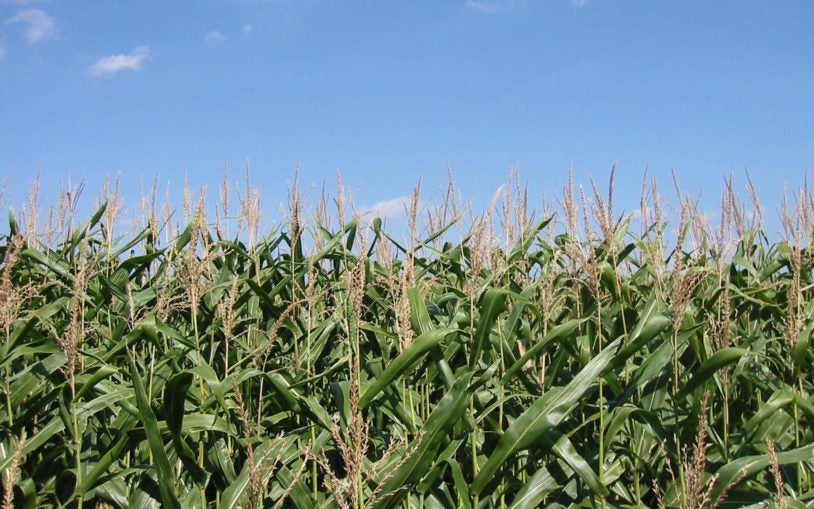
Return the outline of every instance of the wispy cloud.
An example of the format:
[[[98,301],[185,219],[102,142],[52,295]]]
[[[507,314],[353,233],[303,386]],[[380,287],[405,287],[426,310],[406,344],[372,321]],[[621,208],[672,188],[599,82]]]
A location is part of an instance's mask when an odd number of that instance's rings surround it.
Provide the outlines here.
[[[367,216],[371,219],[377,217],[384,219],[392,219],[406,215],[406,209],[411,203],[411,196],[403,196],[396,198],[379,202],[367,207],[362,207],[359,211],[363,216]]]
[[[150,53],[149,48],[145,46],[141,46],[134,49],[132,53],[128,54],[120,54],[103,57],[90,66],[89,71],[90,75],[96,77],[107,75],[112,75],[124,71],[140,71],[145,61],[150,59]]]
[[[466,3],[467,7],[485,13],[490,14],[498,12],[500,10],[500,6],[497,2],[493,1],[485,0],[467,0]]]
[[[57,24],[56,19],[40,9],[25,9],[20,11],[14,16],[8,19],[6,23],[19,24],[24,25],[24,34],[29,43],[35,43],[55,37],[57,32]]]
[[[242,30],[245,35],[247,35],[251,34],[253,30],[253,26],[249,24],[247,24],[242,27]]]
[[[212,47],[221,46],[225,43],[226,39],[225,35],[219,31],[215,30],[208,33],[205,37],[205,41],[208,45]]]
[[[532,7],[536,4],[530,0],[466,0],[465,5],[469,8],[485,14],[490,14],[511,12],[521,10]],[[567,0],[570,5],[577,8],[585,6],[589,0]]]
[[[29,5],[37,2],[41,0],[0,0],[0,3],[13,5],[20,6],[20,7]]]
[[[1,59],[6,55],[7,51],[5,47],[1,45],[0,46],[0,59]]]

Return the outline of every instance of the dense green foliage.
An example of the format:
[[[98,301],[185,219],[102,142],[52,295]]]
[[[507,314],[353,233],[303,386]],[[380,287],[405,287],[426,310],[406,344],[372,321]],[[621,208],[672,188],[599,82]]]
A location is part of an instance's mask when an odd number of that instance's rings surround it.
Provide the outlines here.
[[[631,217],[617,219],[598,195],[584,209],[596,233],[580,228],[572,194],[559,220],[533,220],[516,204],[506,214],[499,243],[492,233],[490,214],[463,229],[461,218],[433,219],[423,235],[410,217],[412,242],[386,236],[379,221],[347,220],[334,227],[316,220],[304,227],[297,202],[289,222],[263,237],[226,235],[197,208],[185,229],[163,244],[155,216],[133,238],[112,240],[114,214],[102,207],[91,220],[48,242],[12,222],[0,242],[0,384],[0,462],[6,502],[16,506],[213,507],[569,507],[705,507],[759,504],[794,507],[814,501],[814,410],[811,337],[814,309],[809,213],[799,207],[787,217],[790,239],[769,243],[759,227],[744,225],[736,203],[720,231],[706,231],[688,201],[670,227],[644,209],[641,234],[632,233]],[[678,229],[678,242],[665,247],[667,234]]]

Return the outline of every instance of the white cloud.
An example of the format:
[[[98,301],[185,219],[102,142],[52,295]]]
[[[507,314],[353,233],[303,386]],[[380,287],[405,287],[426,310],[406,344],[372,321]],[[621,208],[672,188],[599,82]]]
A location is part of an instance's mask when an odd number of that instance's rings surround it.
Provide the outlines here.
[[[6,21],[9,23],[16,23],[25,25],[24,33],[27,40],[31,43],[36,43],[40,41],[56,37],[57,27],[56,19],[39,9],[24,9]]]
[[[249,24],[247,24],[242,27],[242,29],[244,34],[247,35],[251,34],[253,30],[253,26]]]
[[[134,49],[131,54],[121,54],[104,57],[95,62],[89,69],[89,73],[95,77],[115,74],[122,71],[140,71],[142,66],[145,61],[150,59],[149,47],[143,46]]]
[[[500,9],[499,5],[495,1],[481,0],[467,0],[466,3],[467,7],[477,10],[481,12],[490,14],[498,12]]]
[[[474,10],[487,14],[503,13],[508,12],[513,12],[531,7],[533,4],[532,0],[466,0],[466,6]]]
[[[205,37],[205,41],[208,45],[213,47],[217,46],[221,46],[226,42],[226,37],[219,31],[215,30],[208,33]]]
[[[535,4],[530,0],[466,0],[465,4],[467,7],[485,14],[490,14],[512,12],[529,8]],[[567,0],[571,6],[578,8],[585,6],[589,0]]]
[[[26,6],[37,2],[39,0],[2,0],[1,4],[2,3],[19,6]]]
[[[369,207],[364,207],[360,209],[360,214],[371,218],[379,217],[383,219],[390,219],[400,217],[406,215],[406,210],[409,206],[411,202],[411,196],[404,196],[376,203]]]

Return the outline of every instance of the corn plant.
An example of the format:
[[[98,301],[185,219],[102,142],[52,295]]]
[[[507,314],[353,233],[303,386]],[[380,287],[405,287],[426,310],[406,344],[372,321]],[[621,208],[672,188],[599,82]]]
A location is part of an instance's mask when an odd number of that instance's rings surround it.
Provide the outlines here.
[[[247,180],[237,214],[230,213],[230,187],[224,183],[215,220],[210,222],[204,193],[196,203],[186,192],[182,214],[148,196],[135,232],[125,235],[114,223],[122,208],[117,188],[105,188],[97,211],[83,224],[70,216],[77,203],[67,199],[50,225],[38,222],[36,196],[21,221],[12,213],[0,241],[0,464],[4,507],[294,507],[298,508],[675,507],[810,506],[814,501],[814,413],[811,336],[814,325],[814,260],[811,249],[814,203],[806,187],[783,207],[784,239],[769,240],[755,199],[751,215],[727,182],[719,226],[709,226],[690,198],[680,195],[677,218],[667,221],[655,182],[646,184],[639,215],[615,215],[611,185],[606,197],[593,185],[579,193],[572,180],[560,196],[561,212],[538,215],[528,209],[527,194],[515,176],[483,215],[473,218],[459,202],[452,182],[441,206],[423,206],[416,186],[405,232],[388,231],[380,218],[356,216],[340,182],[333,214],[326,195],[311,216],[294,185],[286,222],[261,236],[259,196]]]

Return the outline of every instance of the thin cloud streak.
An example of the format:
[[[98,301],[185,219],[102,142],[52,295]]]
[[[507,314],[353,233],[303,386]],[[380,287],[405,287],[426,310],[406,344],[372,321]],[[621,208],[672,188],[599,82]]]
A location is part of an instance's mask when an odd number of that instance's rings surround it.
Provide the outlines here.
[[[482,0],[467,0],[466,4],[469,8],[485,13],[490,14],[498,12],[500,10],[498,5],[495,2]]]
[[[135,48],[131,54],[119,54],[101,58],[89,67],[89,71],[90,75],[96,77],[107,75],[113,75],[123,71],[131,71],[136,72],[140,71],[144,62],[150,59],[150,53],[149,48],[145,46]]]
[[[226,37],[219,31],[215,30],[208,33],[205,37],[205,41],[208,45],[212,47],[221,46],[226,42]]]
[[[532,7],[534,3],[527,0],[466,0],[465,5],[469,8],[485,14],[507,13]],[[579,8],[583,7],[588,4],[588,0],[567,0],[572,7]]]
[[[35,43],[55,37],[57,32],[57,24],[56,19],[40,9],[25,9],[20,11],[14,16],[8,19],[6,23],[25,25],[24,34],[29,43]]]
[[[411,196],[402,196],[400,197],[376,203],[369,207],[362,207],[359,211],[362,216],[368,216],[371,218],[379,217],[383,219],[392,219],[405,216],[407,208],[411,202]]]

